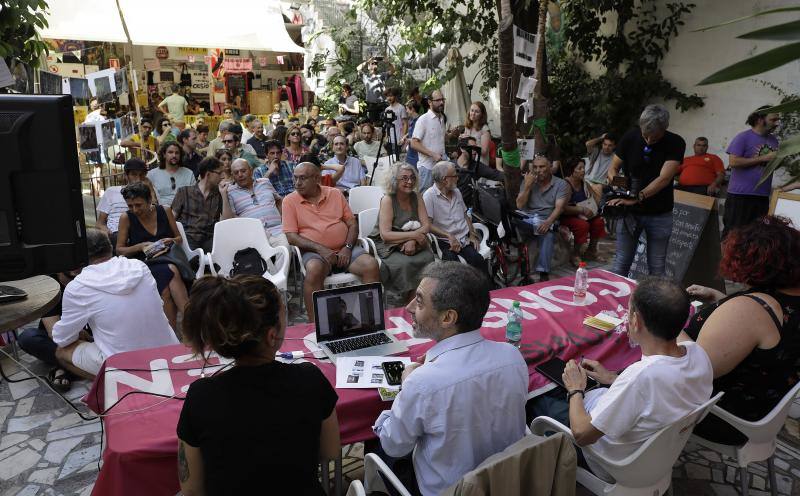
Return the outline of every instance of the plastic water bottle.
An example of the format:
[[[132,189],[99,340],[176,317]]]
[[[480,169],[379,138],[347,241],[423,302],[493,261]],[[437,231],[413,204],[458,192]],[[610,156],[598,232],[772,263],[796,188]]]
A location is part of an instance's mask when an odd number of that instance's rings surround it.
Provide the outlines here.
[[[511,308],[508,310],[506,332],[506,340],[515,346],[519,347],[522,333],[522,322],[523,316],[519,301],[514,301]]]
[[[585,299],[589,284],[588,279],[588,273],[586,269],[586,263],[581,261],[575,275],[574,286],[574,298],[575,302],[583,302]]]

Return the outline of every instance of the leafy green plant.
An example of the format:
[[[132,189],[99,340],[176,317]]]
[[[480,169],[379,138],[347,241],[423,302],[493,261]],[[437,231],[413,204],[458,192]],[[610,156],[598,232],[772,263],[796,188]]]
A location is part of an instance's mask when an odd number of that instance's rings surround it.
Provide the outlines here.
[[[356,67],[364,61],[363,47],[386,46],[385,33],[372,29],[368,20],[358,14],[357,8],[351,8],[345,14],[342,21],[334,25],[325,27],[313,34],[312,38],[324,35],[330,36],[334,43],[335,50],[317,54],[310,64],[310,75],[317,76],[321,74],[329,67],[333,69],[327,79],[324,93],[317,96],[315,102],[319,104],[322,113],[326,115],[334,115],[338,113],[338,103],[342,84],[347,83],[352,86],[354,94],[364,95],[364,87],[361,75]],[[406,88],[417,84],[402,64],[395,63],[396,71],[388,85]],[[388,50],[389,59],[394,60],[398,57],[394,51]]]
[[[557,138],[560,149],[569,156],[585,154],[584,141],[607,131],[620,135],[634,125],[643,107],[656,99],[673,100],[679,110],[683,111],[704,106],[702,98],[695,94],[685,94],[663,77],[660,67],[672,39],[677,35],[685,15],[691,12],[694,4],[677,1],[662,4],[653,0],[565,0],[561,2],[565,43],[562,51],[550,50],[550,130]],[[592,76],[585,70],[584,64],[592,60],[602,67],[600,75]]]
[[[0,56],[8,60],[13,60],[35,68],[39,66],[42,56],[48,54],[48,46],[41,38],[37,31],[48,26],[45,15],[48,5],[44,0],[0,0]]]
[[[762,73],[800,59],[800,42],[794,42],[754,55],[720,70],[703,79],[699,84],[704,85],[721,83],[740,79],[753,75]],[[800,151],[800,134],[795,133],[784,137],[774,159],[767,164],[757,185],[763,184],[779,167],[785,167],[796,180],[800,175],[795,157]],[[744,33],[736,38],[780,41],[791,41],[800,40],[800,21],[792,21]],[[766,15],[800,11],[800,5],[763,10],[753,14],[696,30],[705,31]],[[795,97],[784,101],[780,104],[764,111],[772,113],[782,113],[785,120],[787,113],[800,111],[800,98]]]

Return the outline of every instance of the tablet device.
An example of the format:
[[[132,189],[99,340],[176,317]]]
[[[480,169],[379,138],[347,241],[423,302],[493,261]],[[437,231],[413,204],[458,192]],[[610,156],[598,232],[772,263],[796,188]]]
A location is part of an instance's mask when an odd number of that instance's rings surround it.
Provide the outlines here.
[[[557,357],[554,357],[548,361],[536,366],[536,370],[553,382],[560,386],[562,389],[566,390],[562,376],[566,365],[565,361]],[[586,391],[596,388],[599,385],[597,381],[590,377],[587,377],[587,384]]]

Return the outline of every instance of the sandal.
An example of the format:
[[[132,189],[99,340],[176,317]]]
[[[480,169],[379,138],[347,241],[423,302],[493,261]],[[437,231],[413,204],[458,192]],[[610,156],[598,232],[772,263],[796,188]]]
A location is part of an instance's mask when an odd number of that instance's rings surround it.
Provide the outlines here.
[[[67,392],[71,387],[71,377],[68,371],[58,367],[55,367],[48,372],[47,377],[48,382],[56,389],[61,392]]]

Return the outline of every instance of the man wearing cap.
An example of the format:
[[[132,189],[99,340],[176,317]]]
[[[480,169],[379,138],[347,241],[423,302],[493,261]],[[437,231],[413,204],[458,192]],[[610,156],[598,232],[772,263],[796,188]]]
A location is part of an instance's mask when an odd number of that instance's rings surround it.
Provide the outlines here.
[[[116,239],[120,215],[128,211],[128,206],[121,194],[121,190],[124,185],[110,187],[106,189],[97,206],[98,215],[97,224],[97,228],[105,232],[111,239],[112,246],[116,246]],[[137,158],[133,158],[126,161],[123,171],[126,184],[131,184],[140,182],[144,182],[151,189],[152,197],[156,198],[152,185],[146,176],[147,172],[146,164],[141,160]]]

